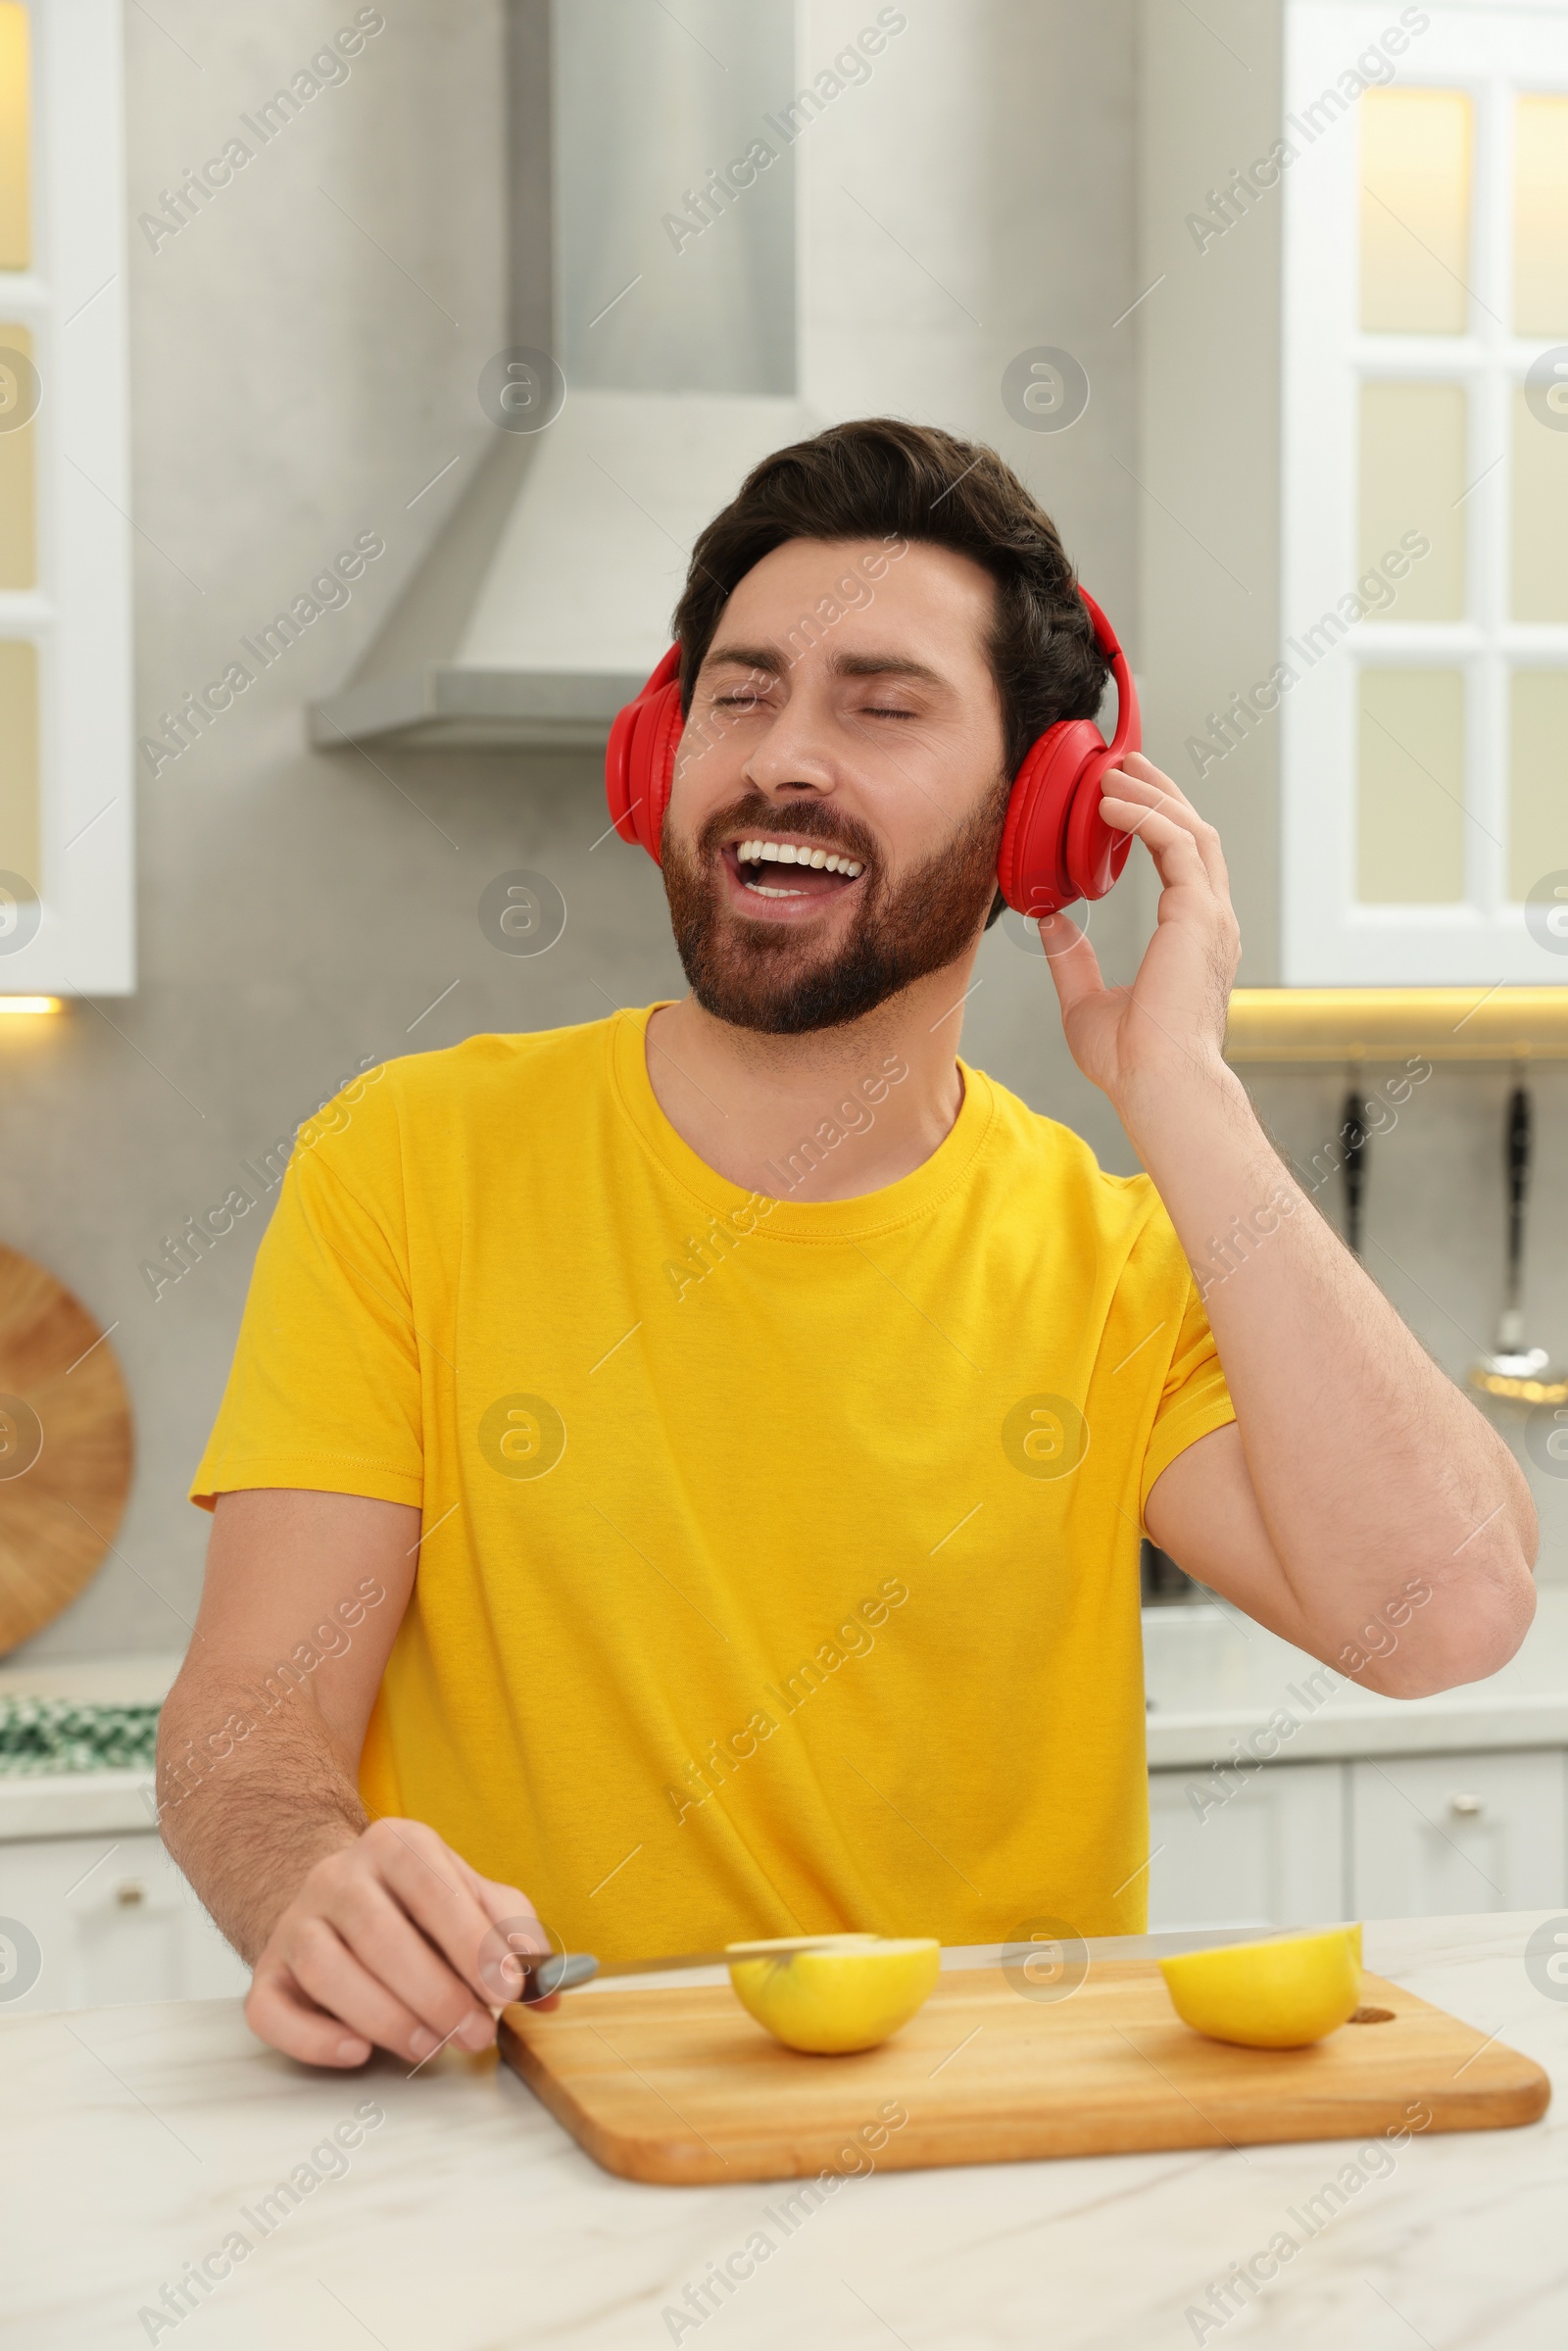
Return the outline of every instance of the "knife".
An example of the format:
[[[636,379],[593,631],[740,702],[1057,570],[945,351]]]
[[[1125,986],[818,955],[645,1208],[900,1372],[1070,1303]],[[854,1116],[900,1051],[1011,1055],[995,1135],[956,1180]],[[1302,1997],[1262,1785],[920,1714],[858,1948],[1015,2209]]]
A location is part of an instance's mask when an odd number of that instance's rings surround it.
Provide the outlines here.
[[[513,1954],[522,1973],[522,1984],[515,1997],[520,2004],[532,2005],[560,1991],[585,1984],[596,1976],[608,1978],[728,1966],[732,1961],[749,1957],[777,1957],[792,1952],[829,1948],[854,1937],[833,1934],[816,1936],[736,1943],[724,1949],[679,1953],[604,1962],[588,1953]]]

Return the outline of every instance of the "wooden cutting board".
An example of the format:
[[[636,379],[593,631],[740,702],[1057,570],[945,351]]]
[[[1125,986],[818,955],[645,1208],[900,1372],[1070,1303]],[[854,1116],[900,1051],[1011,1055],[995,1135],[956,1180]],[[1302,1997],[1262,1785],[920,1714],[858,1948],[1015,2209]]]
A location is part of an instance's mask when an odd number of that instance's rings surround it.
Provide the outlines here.
[[[1549,2082],[1539,2066],[1387,1981],[1363,1977],[1363,2011],[1384,2021],[1348,2024],[1321,2044],[1273,2053],[1221,2044],[1193,2033],[1176,2018],[1155,1962],[1100,1960],[1071,1997],[1043,2003],[1018,1994],[999,1968],[945,1972],[921,2013],[880,2049],[847,2057],[809,2057],[785,2049],[748,2017],[726,1984],[567,1993],[554,2013],[509,2006],[499,2032],[503,2056],[600,2165],[625,2178],[664,2183],[719,2182],[1120,2152],[1511,2127],[1535,2121],[1549,2103]]]

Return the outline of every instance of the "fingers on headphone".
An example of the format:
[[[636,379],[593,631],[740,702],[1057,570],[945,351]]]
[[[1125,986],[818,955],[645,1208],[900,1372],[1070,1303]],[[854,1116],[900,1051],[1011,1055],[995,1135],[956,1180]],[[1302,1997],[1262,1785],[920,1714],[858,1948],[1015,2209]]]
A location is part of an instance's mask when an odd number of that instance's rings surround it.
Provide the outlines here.
[[[1173,780],[1142,759],[1139,764],[1151,768],[1148,777],[1133,774],[1127,769],[1109,771],[1103,781],[1107,798],[1118,805],[1146,810],[1149,817],[1163,816],[1192,836],[1209,880],[1219,894],[1228,894],[1228,872],[1218,830],[1200,815]],[[1135,826],[1143,838],[1152,842],[1146,819]]]
[[[1160,775],[1159,780],[1160,798],[1154,806],[1191,835],[1197,848],[1205,872],[1216,893],[1223,896],[1228,894],[1228,873],[1218,830],[1198,811],[1171,779]]]
[[[1105,789],[1115,791],[1118,782],[1129,787],[1122,795],[1150,807],[1168,806],[1184,811],[1197,821],[1198,812],[1173,780],[1139,755],[1132,755],[1119,765],[1107,768],[1102,780]]]
[[[1118,829],[1134,830],[1152,856],[1163,882],[1212,885],[1212,877],[1191,822],[1184,822],[1179,811],[1141,803],[1125,797],[1107,796],[1104,812],[1107,820]]]
[[[1222,887],[1227,886],[1228,877],[1219,835],[1216,828],[1203,817],[1178,784],[1143,755],[1131,755],[1119,771],[1130,783],[1147,789],[1152,796],[1148,804],[1177,817],[1193,834],[1198,843],[1206,868]],[[1107,786],[1112,783],[1112,776],[1106,775]],[[1132,796],[1142,798],[1142,791]]]
[[[1205,835],[1211,837],[1217,847],[1218,835],[1179,785],[1169,776],[1151,766],[1146,781],[1159,794],[1157,805],[1169,812],[1175,814],[1194,831],[1196,837],[1201,841]]]

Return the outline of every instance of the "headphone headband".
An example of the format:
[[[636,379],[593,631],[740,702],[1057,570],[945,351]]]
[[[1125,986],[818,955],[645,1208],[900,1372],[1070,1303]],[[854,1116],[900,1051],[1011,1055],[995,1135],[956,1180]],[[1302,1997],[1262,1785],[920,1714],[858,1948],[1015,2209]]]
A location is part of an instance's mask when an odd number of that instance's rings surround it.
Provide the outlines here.
[[[1138,749],[1138,743],[1130,738],[1138,722],[1138,708],[1128,661],[1111,624],[1095,599],[1079,584],[1078,592],[1090,614],[1096,640],[1109,661],[1118,696],[1117,723],[1109,748],[1117,761],[1125,751]]]

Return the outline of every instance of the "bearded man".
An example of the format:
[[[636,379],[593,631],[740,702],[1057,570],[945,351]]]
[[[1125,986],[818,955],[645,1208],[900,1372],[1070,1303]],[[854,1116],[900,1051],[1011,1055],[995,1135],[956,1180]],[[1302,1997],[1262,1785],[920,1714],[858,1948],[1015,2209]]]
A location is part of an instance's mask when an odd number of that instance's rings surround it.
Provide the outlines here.
[[[1098,713],[1107,661],[1054,526],[997,455],[929,428],[866,419],[766,459],[698,540],[676,618],[683,729],[659,849],[688,997],[560,1032],[481,1037],[371,1072],[302,1131],[256,1270],[229,1386],[192,1494],[216,1513],[200,1624],[163,1724],[165,1837],[254,1975],[249,2021],[274,2046],[318,2065],[493,2039],[496,1936],[623,1956],[848,1929],[984,1944],[1045,1915],[1091,1935],[1143,1928],[1149,1861],[1138,1561],[1142,1534],[1272,1632],[1332,1662],[1379,1625],[1371,1686],[1409,1695],[1493,1672],[1518,1645],[1533,1610],[1534,1511],[1508,1448],[1434,1365],[1280,1163],[1221,1053],[1239,940],[1219,839],[1165,774],[1136,755],[1104,778],[1101,812],[1158,871],[1158,924],[1131,988],[1105,988],[1088,939],[1054,915],[1048,961],[1073,1056],[1115,1105],[1147,1174],[1108,1176],[1079,1138],[957,1057],[963,1006],[996,891],[1011,777],[1046,728]]]

